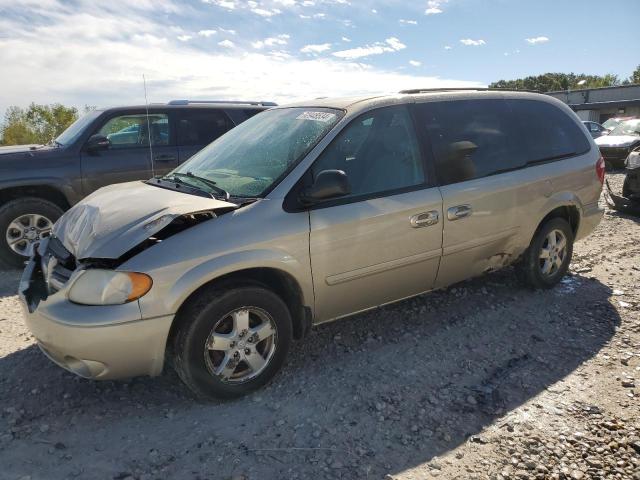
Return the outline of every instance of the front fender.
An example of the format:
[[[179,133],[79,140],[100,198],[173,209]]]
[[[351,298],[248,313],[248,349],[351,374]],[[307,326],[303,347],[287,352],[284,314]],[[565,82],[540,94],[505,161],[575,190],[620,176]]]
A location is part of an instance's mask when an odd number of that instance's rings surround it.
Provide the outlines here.
[[[227,274],[254,268],[271,268],[286,273],[296,280],[302,293],[302,300],[304,305],[313,306],[313,291],[310,267],[308,261],[300,260],[282,251],[275,249],[254,249],[227,253],[194,265],[186,270],[173,282],[167,282],[162,279],[163,274],[153,274],[155,287],[147,295],[140,299],[140,305],[143,317],[146,318],[175,313],[189,296],[204,285]]]

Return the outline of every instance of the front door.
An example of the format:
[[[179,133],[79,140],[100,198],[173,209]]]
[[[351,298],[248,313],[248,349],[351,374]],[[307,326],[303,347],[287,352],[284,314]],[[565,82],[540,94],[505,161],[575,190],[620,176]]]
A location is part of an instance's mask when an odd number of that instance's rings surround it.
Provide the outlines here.
[[[323,170],[342,169],[348,176],[352,190],[350,195],[317,206],[310,211],[310,252],[316,304],[316,321],[326,321],[427,291],[433,287],[440,259],[442,235],[442,199],[437,187],[432,186],[415,133],[412,118],[406,105],[379,109],[365,114],[352,121],[325,150],[311,168],[313,177]]]
[[[112,184],[151,178],[153,174],[165,174],[177,166],[177,148],[173,145],[168,114],[152,112],[148,117],[144,111],[133,111],[129,113],[110,116],[94,133],[106,136],[111,144],[108,149],[94,152],[82,151],[81,162],[84,194],[88,194],[101,187]],[[153,153],[153,169],[151,162]],[[151,149],[148,142],[151,141]]]

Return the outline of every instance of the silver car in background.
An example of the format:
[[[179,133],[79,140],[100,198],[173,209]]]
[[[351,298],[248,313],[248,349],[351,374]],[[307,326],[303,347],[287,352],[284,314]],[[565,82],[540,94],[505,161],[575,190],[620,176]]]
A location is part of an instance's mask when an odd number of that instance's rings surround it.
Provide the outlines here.
[[[574,241],[591,233],[603,215],[598,203],[604,176],[604,163],[596,146],[570,108],[549,96],[503,91],[409,90],[393,96],[314,100],[265,111],[234,128],[165,177],[104,187],[66,212],[26,267],[20,286],[26,321],[43,352],[59,365],[86,378],[107,379],[160,374],[168,357],[184,382],[200,397],[234,397],[248,393],[269,381],[284,363],[293,339],[302,339],[313,326],[413,296],[513,264],[525,282],[533,288],[549,288],[558,283],[568,270]]]

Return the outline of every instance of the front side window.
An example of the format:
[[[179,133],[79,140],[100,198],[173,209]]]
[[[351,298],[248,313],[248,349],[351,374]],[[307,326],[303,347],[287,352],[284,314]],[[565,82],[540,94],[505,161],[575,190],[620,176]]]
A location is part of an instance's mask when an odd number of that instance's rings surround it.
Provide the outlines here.
[[[343,111],[332,109],[295,107],[297,108],[281,108],[268,110],[245,121],[222,136],[177,168],[174,172],[202,177],[215,183],[217,187],[225,190],[235,197],[260,197],[273,186],[292,168],[333,128],[343,115]],[[202,187],[202,183],[197,183],[197,187]]]
[[[219,110],[195,110],[189,111],[181,112],[178,119],[178,145],[185,146],[203,146],[210,143],[231,129],[233,125],[230,120],[224,112]]]
[[[518,145],[515,130],[510,118],[508,108],[502,100],[488,99],[484,100],[461,100],[442,102],[425,103],[417,106],[420,116],[421,127],[426,130],[432,146],[438,179],[441,184],[449,184],[478,178],[523,166],[525,161]]]
[[[169,145],[169,129],[168,116],[165,114],[150,114],[147,118],[147,114],[135,114],[133,115],[125,115],[114,117],[107,121],[97,133],[107,137],[110,142],[110,148],[115,149],[148,146],[150,139],[153,146]]]
[[[424,184],[425,174],[418,143],[415,134],[411,117],[406,107],[390,107],[372,111],[352,121],[323,152],[311,168],[314,179],[321,171],[335,169],[344,171],[349,179],[352,197],[363,196],[402,189]]]

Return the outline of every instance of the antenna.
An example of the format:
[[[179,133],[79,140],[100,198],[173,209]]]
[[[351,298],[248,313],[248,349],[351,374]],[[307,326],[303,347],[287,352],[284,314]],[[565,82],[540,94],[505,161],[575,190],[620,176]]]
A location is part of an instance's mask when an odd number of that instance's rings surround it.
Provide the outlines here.
[[[143,74],[143,80],[145,101],[146,111],[147,129],[149,149],[150,153],[150,157],[152,177],[155,177],[154,159],[153,154],[151,134],[150,122],[148,101],[147,94],[146,81],[145,74]]]

